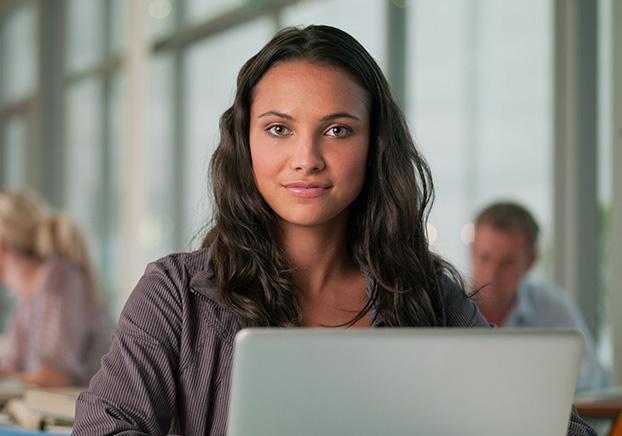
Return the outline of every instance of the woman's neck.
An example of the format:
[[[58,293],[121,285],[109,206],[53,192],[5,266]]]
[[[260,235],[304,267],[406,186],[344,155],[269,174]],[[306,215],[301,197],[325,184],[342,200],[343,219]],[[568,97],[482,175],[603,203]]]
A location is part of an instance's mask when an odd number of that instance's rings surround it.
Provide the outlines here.
[[[347,242],[345,226],[308,227],[288,225],[283,225],[281,230],[283,247],[289,260],[295,269],[294,278],[303,291],[311,295],[318,295],[331,288],[330,284],[341,280],[347,275],[358,269],[350,257],[347,248]]]
[[[366,281],[359,268],[351,258],[348,252],[345,225],[339,228],[334,226],[321,228],[317,228],[285,225],[282,229],[282,243],[289,260],[294,268],[294,280],[302,292],[298,299],[302,312],[301,326],[343,326],[349,324],[366,305],[369,297],[366,292]],[[359,327],[370,327],[370,317],[363,317],[352,326]]]

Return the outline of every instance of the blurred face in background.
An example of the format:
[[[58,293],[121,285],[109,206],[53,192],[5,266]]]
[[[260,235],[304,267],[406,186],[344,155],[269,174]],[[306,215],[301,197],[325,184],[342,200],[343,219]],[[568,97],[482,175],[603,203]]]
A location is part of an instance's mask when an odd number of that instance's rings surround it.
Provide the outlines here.
[[[4,286],[10,293],[16,296],[21,296],[20,287],[14,285],[22,282],[19,268],[16,268],[17,254],[9,245],[6,241],[0,239],[0,285]]]
[[[0,284],[10,293],[15,297],[21,299],[25,298],[27,299],[31,298],[38,285],[41,274],[42,259],[26,254],[12,246],[4,240],[0,239]]]
[[[518,230],[499,229],[487,224],[483,223],[475,227],[474,239],[471,248],[472,273],[475,289],[482,288],[477,295],[477,300],[481,307],[506,307],[514,302],[517,294],[519,283],[534,264],[537,257],[525,234]]]
[[[4,285],[4,267],[6,256],[6,244],[1,238],[0,241],[0,285]]]

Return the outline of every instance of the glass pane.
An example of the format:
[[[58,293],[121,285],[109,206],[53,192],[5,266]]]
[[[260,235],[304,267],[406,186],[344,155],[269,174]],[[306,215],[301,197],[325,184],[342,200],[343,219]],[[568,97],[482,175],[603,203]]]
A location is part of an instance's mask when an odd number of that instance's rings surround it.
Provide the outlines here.
[[[122,286],[123,262],[127,260],[124,256],[122,239],[123,233],[121,218],[125,212],[124,207],[126,203],[123,187],[128,180],[127,149],[127,120],[128,114],[126,96],[129,94],[127,76],[121,72],[111,76],[110,85],[110,93],[106,97],[109,103],[109,115],[110,122],[108,134],[108,146],[109,154],[105,157],[108,162],[108,171],[105,175],[107,190],[106,206],[105,217],[103,224],[102,271],[104,290],[108,294],[112,312],[117,314],[125,301],[119,301],[118,293]]]
[[[185,59],[187,63],[185,82],[185,94],[186,112],[184,128],[187,136],[184,171],[185,177],[184,243],[189,242],[208,220],[211,215],[208,199],[212,195],[207,193],[207,171],[210,157],[217,144],[219,138],[218,127],[219,118],[232,102],[237,74],[243,63],[260,49],[273,34],[273,22],[268,19],[258,19],[251,23],[231,30],[190,48]]]
[[[141,4],[144,30],[148,42],[152,42],[156,39],[171,35],[175,29],[175,9],[179,7],[180,1],[164,0],[139,0]],[[111,0],[111,6],[112,24],[110,36],[112,52],[116,54],[126,52],[128,43],[131,9],[131,3],[125,0]]]
[[[212,0],[208,1],[202,0],[188,0],[186,8],[185,21],[192,22],[198,22],[203,21],[238,7],[244,4],[246,0]]]
[[[66,100],[67,119],[66,136],[66,152],[65,191],[66,207],[68,211],[75,219],[85,233],[98,275],[101,271],[102,259],[102,247],[100,215],[103,180],[101,171],[103,154],[101,122],[102,118],[101,103],[101,89],[99,81],[94,80],[84,81],[69,88]]]
[[[170,57],[158,57],[153,59],[150,65],[150,75],[147,106],[146,135],[149,152],[144,154],[147,160],[145,164],[145,188],[147,192],[147,210],[143,217],[145,221],[141,225],[140,243],[144,250],[145,256],[144,263],[154,260],[178,249],[176,244],[174,223],[175,215],[173,208],[175,195],[175,155],[177,148],[174,139],[174,86],[174,59]]]
[[[500,199],[514,199],[524,204],[534,213],[542,228],[541,248],[544,262],[539,262],[540,275],[550,275],[552,203],[552,100],[552,5],[550,1],[530,0],[522,2],[491,0],[450,0],[442,2],[431,0],[417,0],[408,9],[411,48],[407,77],[411,78],[409,90],[409,107],[413,109],[408,118],[417,140],[432,169],[437,194],[431,220],[437,234],[435,249],[448,258],[464,271],[468,271],[467,238],[461,235],[477,210],[492,201]]]
[[[127,35],[129,20],[128,20],[130,11],[129,10],[130,3],[125,0],[110,0],[111,14],[110,44],[112,53],[118,54],[125,52],[127,45]]]
[[[175,8],[179,7],[180,2],[171,0],[143,0],[145,11],[145,15],[144,16],[147,39],[151,41],[158,38],[172,34],[175,28]],[[210,4],[211,0],[205,3]]]
[[[10,188],[18,188],[25,187],[28,183],[27,179],[28,151],[29,140],[28,133],[28,124],[26,120],[23,116],[15,116],[8,119],[4,126],[4,152],[2,156],[4,161],[2,167],[4,186]]]
[[[337,27],[351,34],[369,51],[381,68],[386,71],[387,17],[387,6],[386,1],[380,0],[323,0],[321,1],[308,1],[299,3],[285,9],[283,13],[283,25],[288,26],[294,26],[316,24],[323,24]]]
[[[36,11],[34,2],[21,2],[4,19],[4,26],[0,27],[0,41],[3,58],[0,64],[1,71],[0,96],[3,102],[11,102],[29,96],[35,89],[37,85],[38,53],[36,18]]]
[[[67,7],[68,18],[67,23],[66,41],[67,53],[67,67],[69,72],[79,71],[93,66],[102,60],[104,53],[103,35],[104,11],[105,2],[98,0],[68,0]]]
[[[599,103],[598,134],[599,143],[597,147],[598,159],[598,165],[597,169],[598,181],[600,228],[601,279],[605,291],[601,297],[600,318],[601,322],[598,352],[602,362],[611,367],[613,363],[611,320],[612,314],[607,303],[611,301],[610,296],[614,289],[611,282],[611,255],[613,183],[613,139],[612,135],[613,121],[611,112],[613,89],[611,73],[612,69],[612,19],[611,15],[612,5],[612,0],[603,0],[598,6],[598,26],[599,32],[598,39],[598,57],[599,61],[598,70],[598,99]]]

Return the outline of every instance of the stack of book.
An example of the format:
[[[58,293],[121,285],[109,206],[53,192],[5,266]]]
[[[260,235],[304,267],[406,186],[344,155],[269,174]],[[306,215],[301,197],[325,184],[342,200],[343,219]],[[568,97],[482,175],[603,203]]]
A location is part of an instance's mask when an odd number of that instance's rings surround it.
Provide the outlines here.
[[[29,388],[24,390],[22,398],[15,398],[7,402],[4,411],[13,419],[17,426],[25,429],[70,434],[75,416],[75,405],[77,397],[83,388],[69,387],[71,388]]]
[[[25,384],[14,379],[9,378],[5,378],[0,380],[0,404],[4,404],[11,399],[18,398],[22,396],[26,389],[34,387],[34,386]]]

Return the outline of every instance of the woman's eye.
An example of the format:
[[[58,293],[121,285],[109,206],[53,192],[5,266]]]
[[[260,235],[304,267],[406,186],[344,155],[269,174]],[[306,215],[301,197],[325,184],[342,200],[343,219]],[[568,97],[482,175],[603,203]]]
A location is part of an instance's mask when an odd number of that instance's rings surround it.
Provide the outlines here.
[[[269,133],[275,136],[286,136],[290,134],[290,130],[286,127],[282,125],[271,125],[267,130]]]
[[[339,137],[345,137],[349,136],[352,132],[353,131],[349,128],[345,126],[333,126],[328,129],[326,133],[328,136]]]

